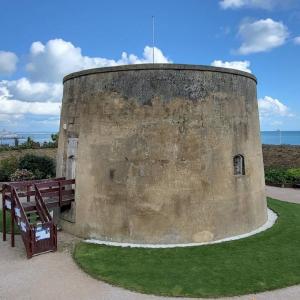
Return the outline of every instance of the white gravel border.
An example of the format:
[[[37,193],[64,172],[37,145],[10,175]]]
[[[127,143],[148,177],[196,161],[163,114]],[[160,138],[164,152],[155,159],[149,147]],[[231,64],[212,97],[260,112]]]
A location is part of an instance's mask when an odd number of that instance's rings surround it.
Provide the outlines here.
[[[142,248],[167,248],[184,247],[199,246],[213,244],[221,243],[223,242],[236,240],[248,237],[264,231],[272,227],[275,223],[278,217],[275,212],[268,208],[267,210],[268,218],[266,223],[260,227],[248,233],[243,234],[209,242],[196,243],[176,244],[142,244],[126,243],[107,241],[92,239],[85,240],[86,243],[90,243],[104,245],[121,247]]]

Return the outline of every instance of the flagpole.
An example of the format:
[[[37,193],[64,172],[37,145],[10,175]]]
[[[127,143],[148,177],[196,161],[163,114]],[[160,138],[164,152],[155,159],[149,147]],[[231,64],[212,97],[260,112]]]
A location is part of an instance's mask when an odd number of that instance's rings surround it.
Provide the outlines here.
[[[155,61],[154,52],[155,39],[154,32],[155,34],[154,29],[155,29],[154,26],[154,16],[152,16],[152,59],[153,65]]]

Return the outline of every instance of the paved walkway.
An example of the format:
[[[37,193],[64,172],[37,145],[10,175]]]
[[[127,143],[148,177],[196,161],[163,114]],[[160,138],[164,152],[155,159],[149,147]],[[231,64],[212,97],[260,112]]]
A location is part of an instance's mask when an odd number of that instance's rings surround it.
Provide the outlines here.
[[[79,269],[74,262],[71,257],[72,246],[77,239],[65,233],[59,233],[59,251],[55,253],[51,253],[38,256],[30,260],[26,259],[23,246],[19,237],[17,239],[15,248],[10,248],[9,242],[0,242],[0,300],[54,300],[139,300],[186,300],[192,298],[169,298],[146,295],[131,292],[96,280],[90,277]],[[223,299],[252,300],[300,300],[300,285],[279,290],[253,295],[249,295],[240,297],[222,298]],[[267,187],[267,195],[275,198],[292,199],[296,202],[300,203],[300,190],[273,188]]]
[[[300,189],[286,188],[282,188],[276,187],[266,186],[266,190],[267,196],[277,199],[289,202],[298,203],[300,204]]]

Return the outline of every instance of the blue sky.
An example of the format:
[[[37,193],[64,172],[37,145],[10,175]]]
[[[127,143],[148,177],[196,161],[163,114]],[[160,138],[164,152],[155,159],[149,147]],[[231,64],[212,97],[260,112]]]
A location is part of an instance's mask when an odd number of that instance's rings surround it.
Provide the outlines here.
[[[230,67],[250,71],[258,77],[258,97],[262,130],[300,130],[300,86],[299,82],[300,62],[300,2],[296,0],[225,0],[137,1],[131,0],[87,1],[34,1],[0,0],[1,13],[0,24],[1,31],[0,40],[0,129],[4,128],[13,131],[58,131],[60,104],[62,93],[62,78],[65,74],[81,69],[121,64],[151,62],[152,25],[150,16],[155,15],[156,56],[157,62],[166,62],[211,65]]]

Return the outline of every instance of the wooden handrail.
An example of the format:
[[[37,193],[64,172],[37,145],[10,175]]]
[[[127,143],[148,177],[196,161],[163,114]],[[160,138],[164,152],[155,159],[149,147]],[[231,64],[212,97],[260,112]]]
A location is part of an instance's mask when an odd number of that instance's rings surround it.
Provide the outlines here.
[[[53,195],[56,193],[58,196],[59,190],[59,185],[58,187],[48,188],[41,188],[38,186],[39,189],[42,195],[42,196],[46,196]],[[35,196],[35,190],[31,190],[28,192],[18,192],[19,197]],[[62,186],[62,191],[65,192],[70,190],[65,190]]]
[[[58,187],[59,185],[64,186],[68,185],[75,184],[75,179],[66,179],[68,180],[63,179],[65,180],[55,181],[39,182],[34,185],[37,185],[39,189],[40,188],[53,187]]]
[[[40,191],[37,186],[38,185],[34,185],[36,193],[36,195],[35,197],[37,204],[38,202],[41,207],[42,211],[46,218],[45,220],[47,223],[47,221],[51,222],[52,220],[52,218],[46,206]]]
[[[47,188],[58,187],[59,183],[59,181],[50,181],[46,182],[36,183],[35,185],[39,187],[37,188]]]
[[[11,200],[12,202],[14,201],[16,202],[19,209],[20,209],[21,217],[22,215],[21,219],[25,222],[27,227],[29,228],[27,229],[30,229],[30,225],[25,212],[23,207],[21,203],[15,188],[13,186],[12,189],[12,194],[13,196]],[[13,209],[16,205],[15,206],[13,202],[12,204],[12,207]],[[22,233],[22,230],[21,231]]]
[[[3,186],[7,186],[7,185],[16,187],[17,188],[22,187],[33,186],[35,184],[40,183],[55,182],[63,180],[65,180],[65,177],[62,177],[58,178],[52,178],[46,179],[32,180],[24,181],[8,182],[4,183]]]
[[[41,220],[43,223],[48,221],[47,216],[43,209],[41,204],[37,196],[35,196],[35,206],[38,214],[41,219]]]
[[[68,185],[75,184],[75,179],[66,179],[68,180],[64,180],[60,181],[62,186]]]

